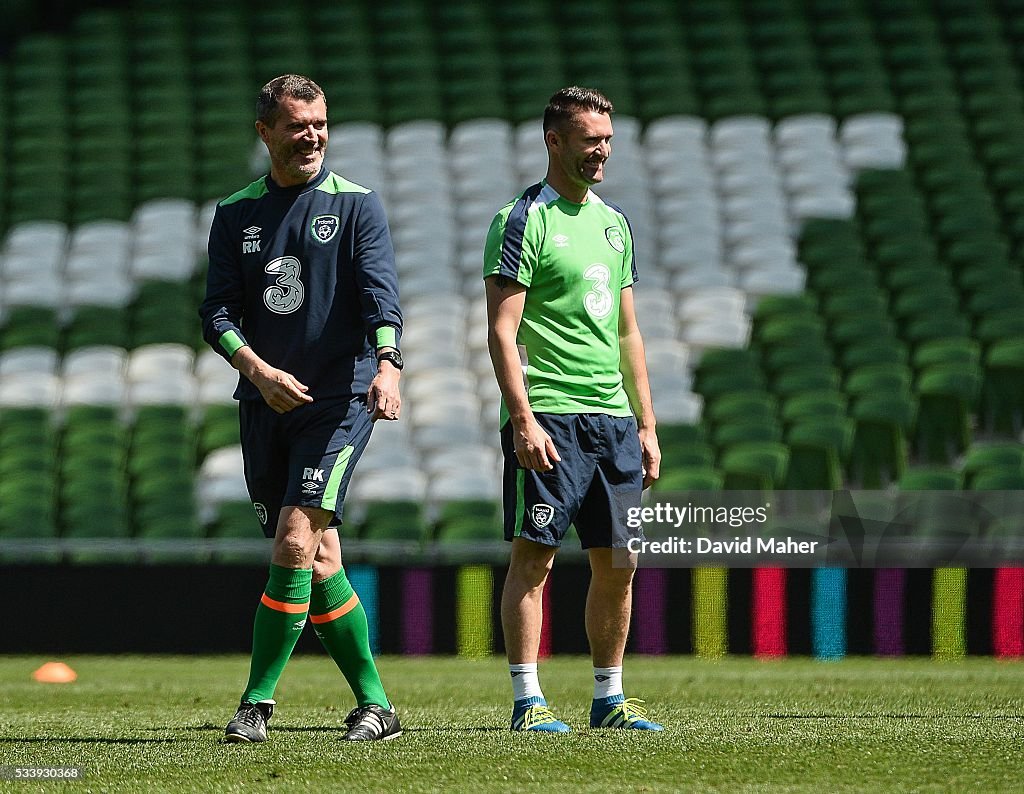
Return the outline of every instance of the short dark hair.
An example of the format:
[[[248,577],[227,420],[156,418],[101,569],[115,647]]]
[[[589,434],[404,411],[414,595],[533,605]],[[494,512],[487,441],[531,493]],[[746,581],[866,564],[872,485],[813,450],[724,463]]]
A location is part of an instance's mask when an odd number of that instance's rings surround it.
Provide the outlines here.
[[[271,128],[276,122],[279,111],[279,104],[282,98],[289,97],[309,102],[325,96],[321,87],[312,80],[304,76],[296,74],[286,74],[273,79],[262,88],[258,96],[256,106],[256,118]]]
[[[613,106],[610,100],[600,92],[594,89],[575,86],[571,86],[557,91],[550,99],[544,112],[543,123],[543,129],[545,133],[551,129],[561,130],[573,122],[577,114],[588,111],[611,115],[613,111]]]

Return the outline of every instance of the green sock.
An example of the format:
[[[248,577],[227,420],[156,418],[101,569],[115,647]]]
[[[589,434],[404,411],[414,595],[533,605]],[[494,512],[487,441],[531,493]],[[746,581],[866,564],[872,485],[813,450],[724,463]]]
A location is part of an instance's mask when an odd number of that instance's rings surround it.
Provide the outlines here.
[[[310,619],[320,640],[350,685],[359,706],[375,704],[387,709],[390,705],[375,665],[369,643],[368,625],[365,612],[343,569],[325,580],[312,585],[310,608]]]
[[[249,680],[241,700],[253,703],[272,699],[279,679],[304,627],[309,607],[312,569],[288,569],[271,564],[268,583],[255,616],[253,638],[253,647]]]

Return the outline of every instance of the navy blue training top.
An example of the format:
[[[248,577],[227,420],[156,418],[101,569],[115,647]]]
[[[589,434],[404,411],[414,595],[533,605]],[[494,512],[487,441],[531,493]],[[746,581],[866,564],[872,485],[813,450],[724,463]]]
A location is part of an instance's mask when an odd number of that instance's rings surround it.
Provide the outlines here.
[[[402,324],[393,247],[383,207],[376,194],[323,168],[313,181],[282,189],[267,175],[219,203],[211,226],[206,297],[200,308],[205,341],[228,361],[246,343],[266,362],[295,376],[314,399],[365,394],[376,371],[375,347],[397,346]],[[262,399],[258,389],[242,375],[233,396],[241,401]]]

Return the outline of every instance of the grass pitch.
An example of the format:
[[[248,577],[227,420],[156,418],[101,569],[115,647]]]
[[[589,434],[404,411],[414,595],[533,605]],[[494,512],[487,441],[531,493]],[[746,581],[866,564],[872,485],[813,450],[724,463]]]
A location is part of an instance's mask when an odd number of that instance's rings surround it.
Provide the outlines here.
[[[664,734],[586,729],[591,683],[587,658],[558,658],[542,663],[542,681],[553,710],[577,730],[569,736],[511,734],[507,729],[510,690],[503,660],[381,658],[380,666],[391,697],[400,710],[406,734],[387,744],[341,745],[342,722],[352,704],[342,680],[326,656],[293,658],[280,685],[267,745],[226,745],[219,742],[246,676],[247,660],[241,657],[122,657],[68,657],[80,679],[69,685],[37,684],[30,674],[45,658],[0,656],[0,766],[83,766],[86,780],[66,783],[0,782],[0,790],[251,792],[278,790],[312,792],[557,791],[1020,791],[1024,777],[1024,664],[972,659],[962,662],[851,660],[835,663],[793,660],[766,663],[746,658],[710,662],[681,657],[627,659],[626,694],[647,699],[653,717],[668,727]]]

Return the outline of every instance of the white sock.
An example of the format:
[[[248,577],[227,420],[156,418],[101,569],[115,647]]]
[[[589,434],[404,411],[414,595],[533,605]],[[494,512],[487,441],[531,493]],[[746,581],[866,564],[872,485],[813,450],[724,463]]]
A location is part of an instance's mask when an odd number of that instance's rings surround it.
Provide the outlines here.
[[[619,696],[623,695],[622,679],[622,666],[599,668],[593,668],[594,678],[594,700],[615,696]]]
[[[539,683],[538,668],[538,663],[528,664],[510,664],[509,668],[513,689],[513,700],[518,701],[528,697],[544,697]]]

